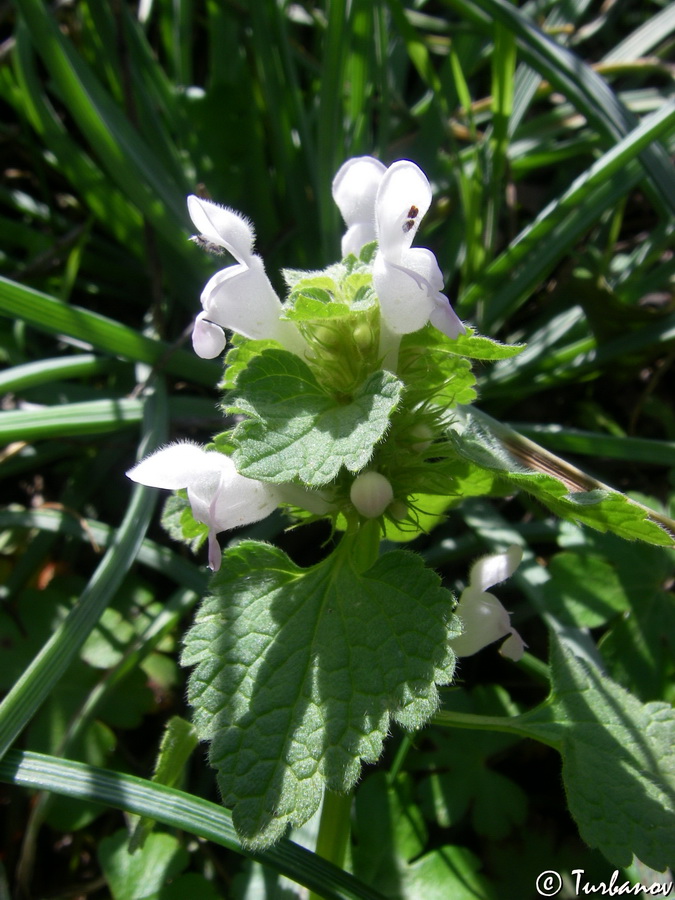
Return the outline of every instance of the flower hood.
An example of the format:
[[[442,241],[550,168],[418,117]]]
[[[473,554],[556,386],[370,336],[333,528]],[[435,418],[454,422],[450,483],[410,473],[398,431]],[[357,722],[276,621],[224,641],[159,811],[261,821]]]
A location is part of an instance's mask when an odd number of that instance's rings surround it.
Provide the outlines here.
[[[429,321],[452,339],[465,332],[465,327],[451,308],[448,298],[442,293],[443,277],[435,256],[430,250],[411,246],[420,224],[431,204],[432,194],[428,179],[416,164],[408,160],[401,160],[386,168],[372,157],[360,157],[349,160],[340,168],[333,182],[333,196],[348,227],[342,243],[343,254],[350,253],[358,254],[363,245],[373,240],[379,241],[373,269],[373,286],[379,299],[382,318],[389,331],[398,335],[417,331]]]

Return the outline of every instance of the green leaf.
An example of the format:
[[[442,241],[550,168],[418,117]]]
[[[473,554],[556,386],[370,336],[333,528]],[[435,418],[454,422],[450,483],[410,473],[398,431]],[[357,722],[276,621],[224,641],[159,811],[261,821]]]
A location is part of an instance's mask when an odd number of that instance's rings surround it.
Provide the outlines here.
[[[557,554],[550,559],[548,569],[550,580],[543,585],[547,607],[563,624],[581,627],[596,627],[603,624],[630,605],[615,566],[600,555],[589,553],[566,552]]]
[[[172,716],[166,726],[162,739],[153,777],[153,782],[171,786],[178,785],[183,775],[186,764],[198,742],[194,727],[190,723],[178,716]],[[155,819],[144,816],[137,822],[129,841],[129,852],[133,853],[140,847],[144,846],[155,824]]]
[[[432,851],[411,863],[403,875],[404,891],[403,896],[422,900],[446,900],[450,896],[455,900],[497,900],[495,891],[482,871],[484,867],[481,859],[465,847],[448,845]]]
[[[562,743],[563,775],[571,813],[577,822],[581,836],[592,847],[598,847],[614,865],[629,866],[634,855],[647,865],[661,871],[675,863],[673,836],[675,832],[675,712],[668,703],[656,702],[643,704],[613,681],[574,656],[563,651],[556,642],[552,646],[553,705],[552,714],[564,727]]]
[[[278,342],[271,340],[256,340],[248,339],[234,333],[231,338],[232,342],[225,359],[225,371],[222,385],[223,389],[231,389],[235,386],[238,376],[248,365],[252,359],[266,349],[282,349]]]
[[[162,512],[161,524],[173,540],[185,542],[195,554],[205,541],[208,535],[208,526],[196,521],[192,513],[192,509],[185,490],[180,490],[169,496],[165,502]]]
[[[618,582],[629,606],[627,613],[619,617],[600,641],[599,648],[612,678],[629,689],[643,701],[670,698],[672,689],[672,673],[675,666],[675,605],[672,594],[667,589],[672,577],[675,552],[664,548],[629,544],[610,534],[604,535],[566,526],[559,537],[559,543],[593,557],[601,552],[612,572],[608,577],[607,585]]]
[[[475,380],[470,359],[497,360],[513,357],[524,349],[524,345],[504,345],[487,337],[477,334],[470,328],[456,339],[449,338],[430,324],[419,331],[402,337],[398,369],[406,383],[406,400],[409,405],[427,401],[430,394],[434,393],[434,401],[443,407],[454,407],[458,404],[470,404],[476,399]]]
[[[367,883],[375,884],[389,896],[395,893],[400,884],[401,875],[410,860],[417,858],[424,850],[428,840],[428,835],[424,820],[412,796],[412,779],[406,774],[399,775],[390,786],[386,772],[379,771],[369,775],[359,787],[356,793],[354,809],[354,829],[353,866],[355,874]]]
[[[363,468],[371,457],[375,444],[382,438],[401,394],[402,383],[387,371],[379,371],[370,376],[348,401],[340,402],[321,387],[305,362],[289,351],[267,350],[254,358],[237,379],[235,398],[229,401],[229,408],[252,417],[237,426],[233,436],[237,448],[233,456],[238,471],[248,477],[279,483],[298,479],[310,486],[324,485],[334,479],[343,465],[355,473]]]
[[[189,860],[188,854],[176,837],[168,834],[156,834],[150,835],[144,847],[132,855],[127,848],[128,836],[126,830],[121,830],[100,842],[98,850],[99,859],[114,900],[144,900],[155,895],[166,882],[185,868]]]
[[[192,897],[202,900],[223,900],[223,896],[213,883],[199,873],[191,872],[179,876],[178,878],[163,886],[159,894],[155,895],[151,900],[182,900]]]
[[[509,359],[519,354],[526,348],[526,344],[503,344],[491,338],[478,334],[473,328],[468,328],[465,334],[461,334],[454,340],[449,339],[436,329],[433,331],[438,335],[442,335],[443,341],[448,352],[453,352],[459,355],[474,359],[489,360]],[[447,346],[448,342],[455,347]]]
[[[656,545],[672,546],[675,539],[675,523],[588,476],[512,430],[474,408],[463,407],[458,413],[458,421],[450,436],[459,455],[483,469],[499,473],[503,480],[533,495],[561,518],[580,522],[601,531],[609,531],[629,540],[642,540]]]
[[[428,835],[419,809],[412,800],[411,779],[407,776],[400,776],[390,785],[384,772],[377,772],[366,779],[356,793],[354,828],[356,840],[353,851],[353,871],[367,883],[376,884],[388,897],[415,900],[478,900],[492,896],[487,880],[477,874],[480,868],[479,860],[464,848],[445,846],[422,856],[428,842]],[[461,790],[461,781],[456,780],[452,788]]]
[[[350,554],[354,543],[346,538],[331,557],[310,569],[301,569],[276,547],[245,541],[225,553],[222,570],[212,580],[211,591],[187,636],[182,663],[197,666],[190,679],[189,698],[195,709],[195,723],[200,737],[211,740],[210,760],[217,769],[224,804],[233,808],[233,820],[242,840],[253,846],[267,846],[281,836],[288,825],[300,825],[316,811],[324,789],[348,791],[359,776],[361,760],[374,762],[379,756],[392,718],[408,729],[421,726],[439,704],[435,683],[449,683],[455,662],[447,641],[456,628],[451,613],[452,596],[418,557],[398,551],[383,555],[364,573],[355,572]]]

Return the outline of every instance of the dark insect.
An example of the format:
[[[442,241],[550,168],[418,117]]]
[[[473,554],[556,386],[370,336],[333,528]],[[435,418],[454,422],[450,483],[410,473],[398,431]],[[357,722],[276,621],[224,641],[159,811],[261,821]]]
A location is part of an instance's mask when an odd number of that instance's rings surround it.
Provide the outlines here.
[[[208,240],[201,235],[194,235],[189,239],[206,252],[212,255],[221,256],[227,252],[223,247]]]
[[[419,212],[419,208],[414,205],[412,205],[409,210],[407,216],[408,219],[414,219],[418,216]]]

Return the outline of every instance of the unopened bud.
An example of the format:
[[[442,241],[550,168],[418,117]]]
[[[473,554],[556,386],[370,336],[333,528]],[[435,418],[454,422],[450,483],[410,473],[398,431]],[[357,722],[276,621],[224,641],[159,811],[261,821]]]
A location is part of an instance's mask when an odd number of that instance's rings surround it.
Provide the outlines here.
[[[361,352],[365,352],[369,351],[373,343],[373,335],[371,327],[366,323],[360,323],[355,328],[353,332],[354,341]]]
[[[388,515],[397,521],[401,521],[407,518],[409,510],[407,504],[401,500],[394,500],[388,508]]]
[[[393,499],[393,490],[390,482],[386,477],[375,471],[366,471],[357,476],[352,484],[350,491],[350,499],[357,511],[366,518],[376,518],[384,512]]]
[[[428,448],[432,442],[434,435],[432,429],[427,425],[423,423],[420,423],[413,426],[410,432],[410,436],[415,439],[415,442],[411,444],[411,449],[416,452],[421,452]]]

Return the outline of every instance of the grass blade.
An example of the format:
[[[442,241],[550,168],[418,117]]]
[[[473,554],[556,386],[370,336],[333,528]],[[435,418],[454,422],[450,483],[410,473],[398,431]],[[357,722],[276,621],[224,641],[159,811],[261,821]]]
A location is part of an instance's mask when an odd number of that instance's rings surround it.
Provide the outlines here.
[[[220,377],[220,366],[163,342],[150,339],[131,328],[99,314],[91,312],[77,306],[65,304],[43,293],[0,276],[0,314],[23,321],[44,331],[87,343],[98,349],[133,361],[161,367],[171,373],[211,387]]]
[[[546,36],[518,10],[504,0],[445,0],[484,28],[487,21],[501,23],[512,31],[526,61],[550,82],[554,88],[564,94],[610,144],[624,137],[635,125],[635,119],[622,104],[603,79],[599,76],[578,57]],[[664,147],[656,146],[644,148],[641,158],[645,171],[656,192],[655,201],[661,205],[665,204],[675,212],[675,182],[670,161]]]
[[[114,542],[110,547],[94,573],[78,602],[0,704],[0,756],[5,753],[47,697],[58,679],[62,676],[119,586],[135,558],[145,535],[157,498],[155,490],[138,486],[133,491],[129,505]],[[165,393],[160,389],[146,400],[146,421],[140,455],[156,447],[165,436],[167,413]]]
[[[50,791],[72,797],[98,802],[139,815],[146,815],[172,827],[178,828],[255,859],[309,888],[318,891],[328,900],[383,900],[382,895],[311,852],[289,841],[283,841],[268,850],[253,853],[242,847],[236,836],[229,811],[207,800],[140,778],[36,753],[12,751],[0,763],[0,779],[23,787]]]

